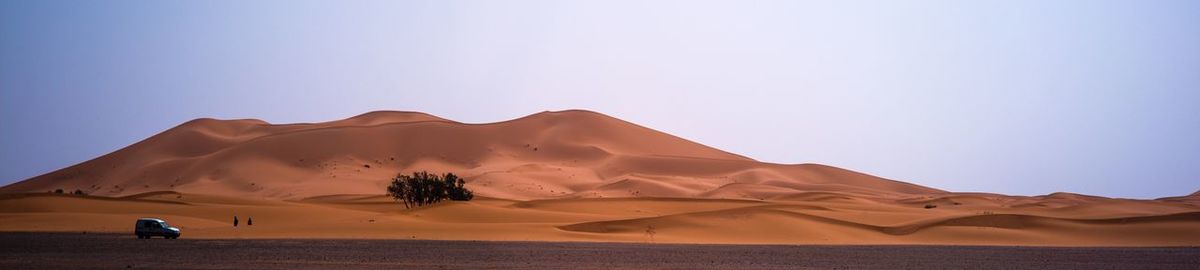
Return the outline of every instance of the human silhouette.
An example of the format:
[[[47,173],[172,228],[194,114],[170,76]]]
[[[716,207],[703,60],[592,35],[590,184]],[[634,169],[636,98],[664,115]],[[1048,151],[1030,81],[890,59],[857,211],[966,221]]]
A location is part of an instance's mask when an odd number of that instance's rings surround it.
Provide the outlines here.
[[[236,227],[238,226],[238,219],[236,215],[235,215],[233,219],[233,226]]]
[[[250,217],[248,216],[246,224],[248,226],[252,226],[252,217]]]

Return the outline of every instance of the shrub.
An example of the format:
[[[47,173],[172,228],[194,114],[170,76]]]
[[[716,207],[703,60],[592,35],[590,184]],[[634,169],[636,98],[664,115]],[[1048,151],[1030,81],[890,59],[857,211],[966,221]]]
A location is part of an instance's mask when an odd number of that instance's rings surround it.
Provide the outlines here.
[[[391,182],[387,189],[387,194],[405,205],[406,209],[428,205],[447,200],[468,201],[473,198],[473,193],[464,187],[466,181],[451,173],[447,173],[443,176],[422,171],[415,172],[410,175],[398,174]]]
[[[71,193],[71,194],[78,195],[85,195],[85,194],[82,190],[76,189],[76,190]]]
[[[61,189],[57,189],[53,192],[59,194],[60,194],[64,193],[62,189],[60,188]]]

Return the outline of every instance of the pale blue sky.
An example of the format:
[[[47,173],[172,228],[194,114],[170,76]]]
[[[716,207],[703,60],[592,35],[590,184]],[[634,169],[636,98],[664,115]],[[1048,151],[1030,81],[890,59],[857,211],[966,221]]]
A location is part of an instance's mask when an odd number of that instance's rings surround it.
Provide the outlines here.
[[[1122,197],[1149,198],[1187,194],[1200,189],[1200,31],[1200,1],[412,1],[7,1],[0,1],[0,184],[10,183],[98,157],[195,117],[257,118],[276,123],[328,121],[374,110],[414,110],[466,122],[496,122],[541,111],[577,108],[593,110],[766,162],[828,164],[942,189],[1032,195],[1063,191]]]

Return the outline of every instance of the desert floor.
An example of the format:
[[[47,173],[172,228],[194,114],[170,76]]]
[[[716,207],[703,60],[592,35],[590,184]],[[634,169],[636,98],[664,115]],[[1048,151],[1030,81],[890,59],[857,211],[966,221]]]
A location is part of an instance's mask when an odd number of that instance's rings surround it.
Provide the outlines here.
[[[49,194],[17,194],[0,196],[0,231],[15,232],[131,233],[137,217],[159,217],[182,229],[185,239],[264,239],[297,238],[525,241],[744,244],[889,244],[1057,246],[1200,246],[1200,213],[1194,205],[1158,201],[1102,199],[1063,195],[1067,198],[1037,198],[1034,205],[1025,205],[1016,198],[999,205],[1002,198],[974,197],[960,194],[914,201],[909,199],[899,201],[825,193],[805,194],[802,201],[662,198],[579,198],[519,201],[481,198],[468,202],[451,202],[409,210],[381,195],[335,195],[296,200],[257,200],[167,192],[155,192],[118,198]],[[231,223],[236,214],[242,225],[235,228]]]
[[[1200,248],[1117,248],[1039,247],[860,245],[838,246],[810,245],[694,245],[619,243],[389,240],[322,239],[137,239],[130,235],[63,233],[0,233],[0,269],[373,269],[384,268],[427,269],[1188,269],[1200,264]]]

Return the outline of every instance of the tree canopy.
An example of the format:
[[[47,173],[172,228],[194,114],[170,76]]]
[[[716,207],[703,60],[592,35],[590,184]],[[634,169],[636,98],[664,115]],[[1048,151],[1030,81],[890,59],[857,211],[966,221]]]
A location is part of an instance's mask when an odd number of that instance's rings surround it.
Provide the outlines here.
[[[396,200],[404,203],[406,209],[428,205],[447,200],[468,201],[473,198],[473,192],[464,187],[466,180],[451,173],[447,173],[441,176],[422,171],[412,173],[411,175],[399,174],[393,179],[387,189],[387,194]]]

